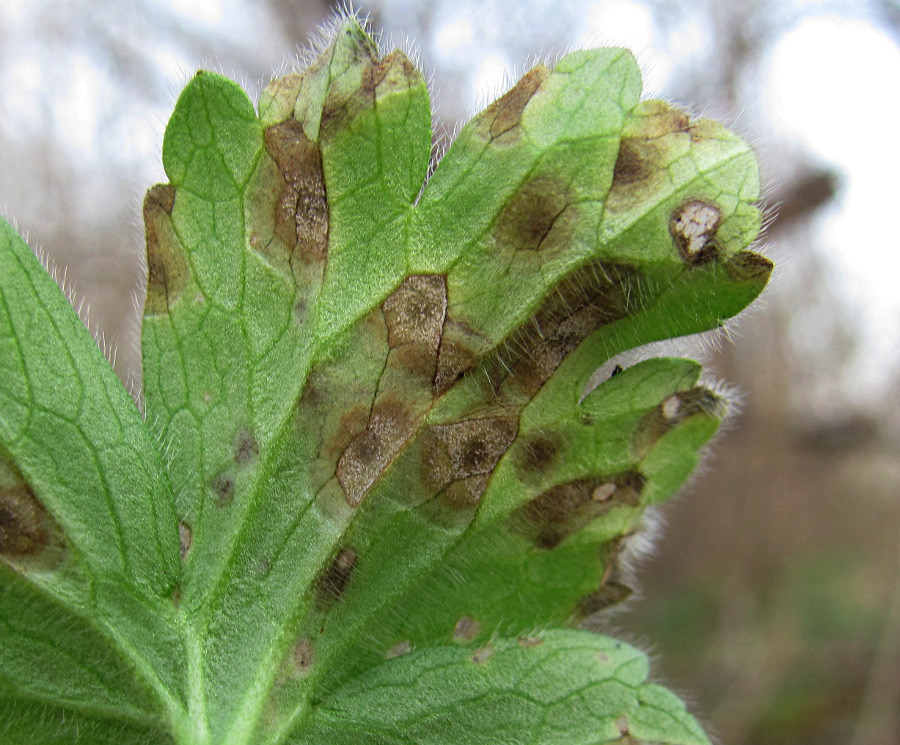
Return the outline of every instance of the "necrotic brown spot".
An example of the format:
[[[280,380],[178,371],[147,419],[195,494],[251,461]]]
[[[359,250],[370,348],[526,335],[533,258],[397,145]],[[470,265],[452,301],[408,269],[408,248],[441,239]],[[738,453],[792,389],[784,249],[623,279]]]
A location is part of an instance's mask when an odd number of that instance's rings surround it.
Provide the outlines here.
[[[477,503],[486,488],[489,477],[500,459],[515,439],[518,429],[518,420],[512,417],[492,417],[432,426],[425,434],[422,465],[423,481],[432,494],[446,490],[445,495],[448,502],[458,505]]]
[[[517,640],[518,646],[525,648],[533,648],[541,646],[545,641],[540,637],[534,636],[520,636]]]
[[[605,583],[595,591],[584,597],[579,604],[578,613],[585,617],[593,615],[622,602],[632,595],[634,591],[630,586],[618,581],[612,580]]]
[[[312,666],[314,657],[314,652],[310,640],[303,638],[295,642],[292,652],[292,657],[298,671],[303,672]]]
[[[635,270],[628,266],[594,261],[577,270],[557,284],[533,318],[515,330],[497,353],[503,373],[492,378],[498,393],[504,380],[530,396],[536,394],[570,352],[590,334],[602,326],[630,315],[638,309],[641,302],[639,279]]]
[[[395,644],[386,651],[386,658],[391,659],[403,656],[410,653],[414,649],[410,640],[404,640]]]
[[[490,644],[482,648],[476,650],[470,657],[470,661],[477,665],[482,665],[486,664],[493,654],[494,650],[493,646]]]
[[[319,600],[324,603],[334,602],[342,597],[357,565],[358,557],[356,551],[350,547],[344,547],[339,551],[330,564],[320,576],[317,584]]]
[[[638,105],[627,122],[623,133],[613,174],[613,180],[607,202],[607,209],[611,212],[620,212],[635,208],[640,202],[651,198],[670,188],[669,165],[689,148],[692,139],[690,119],[683,113],[659,101],[646,101]]]
[[[519,140],[519,127],[523,111],[543,82],[549,75],[549,70],[543,65],[538,65],[523,76],[513,88],[479,114],[473,122],[473,127],[478,134],[496,144],[510,144]]]
[[[463,616],[455,626],[453,636],[454,641],[469,642],[476,638],[481,633],[481,624],[474,620],[468,616]]]
[[[190,526],[183,522],[179,522],[178,526],[180,545],[180,555],[182,560],[184,560],[191,549],[193,532]]]
[[[385,300],[382,307],[387,328],[389,346],[394,352],[399,363],[411,372],[431,380],[436,372],[439,345],[447,311],[447,290],[445,277],[441,275],[414,275],[407,278],[394,293]]]
[[[235,439],[234,454],[235,463],[242,465],[254,460],[259,455],[259,447],[253,435],[248,429],[239,430]]]
[[[217,505],[221,507],[229,505],[233,501],[235,490],[235,483],[233,474],[227,470],[216,475],[211,482],[211,489],[215,497]]]
[[[763,256],[750,251],[741,251],[734,255],[726,264],[726,268],[731,279],[738,282],[747,282],[766,283],[774,267],[772,261]]]
[[[566,248],[569,244],[575,220],[575,209],[570,203],[571,199],[567,183],[548,176],[536,176],[522,185],[509,199],[498,216],[492,232],[495,241],[501,246],[509,246],[518,251],[543,252]]]
[[[327,252],[329,215],[321,155],[318,145],[306,136],[300,123],[292,118],[265,130],[265,148],[275,161],[285,182],[276,205],[275,233],[284,244],[292,248],[304,263],[323,262]]]
[[[393,397],[386,397],[373,407],[367,426],[352,439],[338,460],[336,473],[349,505],[356,506],[361,502],[364,495],[398,452],[412,432],[414,424],[413,419],[400,400]]]
[[[710,203],[700,200],[690,200],[677,208],[670,218],[669,229],[681,257],[688,266],[695,266],[707,263],[717,258],[719,249],[716,239],[716,233],[721,221],[721,211]]]
[[[682,422],[699,413],[710,417],[723,418],[726,412],[726,405],[724,400],[712,391],[700,385],[687,390],[677,392],[664,400],[642,418],[635,431],[635,449],[640,454],[644,454],[657,443],[659,439]]]
[[[518,510],[512,525],[519,525],[519,529],[530,536],[536,546],[543,549],[552,549],[568,537],[578,532],[598,517],[604,514],[614,505],[637,506],[640,502],[640,495],[645,483],[643,475],[636,471],[627,471],[614,476],[583,478],[557,485],[546,490]],[[599,487],[602,499],[594,498]]]
[[[143,208],[148,274],[147,293],[145,303],[145,314],[154,315],[165,313],[170,305],[176,300],[183,290],[187,282],[189,271],[188,265],[171,223],[170,215],[174,207],[176,189],[170,185],[156,185],[149,190],[145,198]]]
[[[542,433],[538,433],[530,436],[523,441],[521,447],[518,451],[517,460],[519,466],[526,474],[539,473],[551,467],[557,459],[561,446],[559,439]]]
[[[53,548],[59,549],[63,547],[61,531],[27,485],[23,484],[0,489],[0,556],[12,559],[27,559],[39,556],[48,549]]]

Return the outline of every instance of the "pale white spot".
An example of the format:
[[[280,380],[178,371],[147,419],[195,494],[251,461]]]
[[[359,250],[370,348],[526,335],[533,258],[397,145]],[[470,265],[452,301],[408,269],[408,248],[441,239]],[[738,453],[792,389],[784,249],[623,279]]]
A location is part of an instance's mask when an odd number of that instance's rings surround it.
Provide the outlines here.
[[[667,419],[674,419],[678,414],[681,403],[680,397],[676,394],[669,397],[662,403],[661,409],[663,416]]]
[[[488,646],[478,649],[471,655],[470,660],[472,662],[479,665],[485,664],[493,654],[494,649],[490,644]]]
[[[721,213],[716,207],[700,200],[694,200],[682,206],[673,218],[672,230],[688,260],[697,256],[705,249],[712,239],[720,221]]]
[[[617,489],[617,485],[613,482],[604,482],[593,489],[591,496],[592,500],[598,502],[604,502],[609,500],[613,496]]]
[[[390,659],[406,655],[412,651],[412,644],[410,640],[404,640],[394,645],[386,651],[386,657]]]

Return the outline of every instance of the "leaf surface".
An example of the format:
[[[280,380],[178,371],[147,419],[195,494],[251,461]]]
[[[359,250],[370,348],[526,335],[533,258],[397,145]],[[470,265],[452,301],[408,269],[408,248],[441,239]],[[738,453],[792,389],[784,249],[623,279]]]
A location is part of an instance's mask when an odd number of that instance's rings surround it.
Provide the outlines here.
[[[581,50],[533,70],[465,127],[429,177],[431,114],[426,81],[401,51],[383,54],[354,19],[347,19],[309,68],[271,82],[256,109],[235,82],[200,71],[181,94],[164,136],[163,162],[169,182],[152,187],[144,202],[148,273],[142,339],[146,425],[57,288],[11,228],[0,235],[0,497],[0,700],[11,713],[4,733],[11,742],[117,741],[187,745],[380,742],[490,742],[708,742],[674,696],[647,682],[647,658],[620,643],[576,628],[632,593],[629,562],[646,510],[672,496],[687,479],[729,407],[690,359],[654,358],[620,368],[588,390],[594,371],[620,353],[659,340],[716,329],[748,305],[765,286],[772,264],[748,248],[760,226],[754,154],[742,140],[713,122],[692,119],[661,101],[640,101],[640,74],[630,53],[620,49]]]

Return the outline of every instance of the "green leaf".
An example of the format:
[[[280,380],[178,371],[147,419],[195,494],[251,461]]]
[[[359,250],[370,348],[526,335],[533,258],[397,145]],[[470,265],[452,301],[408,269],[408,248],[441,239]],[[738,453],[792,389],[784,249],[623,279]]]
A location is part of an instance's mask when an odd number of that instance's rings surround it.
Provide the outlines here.
[[[11,646],[4,646],[2,679],[28,698],[57,700],[127,712],[136,705],[118,707],[119,695],[103,700],[117,686],[102,676],[93,682],[86,680],[112,658],[153,691],[156,706],[175,711],[180,707],[182,656],[172,600],[179,573],[177,529],[171,491],[162,462],[134,404],[68,303],[36,258],[5,221],[0,221],[0,496],[0,622]],[[54,665],[37,663],[53,653],[67,658]],[[84,615],[89,616],[98,630],[85,629]]]
[[[591,743],[651,742],[668,745],[708,745],[709,741],[678,699],[660,686],[647,683],[648,663],[644,654],[615,640],[587,632],[559,630],[512,639],[497,638],[480,647],[465,645],[432,647],[384,661],[322,699],[311,717],[306,731],[286,741],[290,743],[380,743],[432,743],[446,745],[476,741],[484,744],[550,742],[560,745]]]
[[[0,703],[11,713],[2,733],[11,742],[172,742],[178,745],[433,741],[540,742],[707,742],[675,697],[647,682],[646,658],[634,649],[576,628],[632,593],[629,559],[647,510],[678,491],[729,408],[694,361],[657,357],[620,369],[588,392],[595,370],[619,353],[652,342],[720,327],[757,297],[772,265],[748,249],[760,226],[755,158],[746,143],[713,122],[691,119],[660,101],[640,101],[640,76],[631,54],[618,48],[567,54],[552,70],[540,64],[466,126],[428,179],[432,119],[425,79],[400,51],[383,54],[353,18],[336,28],[332,43],[306,70],[271,82],[255,109],[238,85],[214,73],[199,72],[181,94],[166,131],[162,157],[169,183],[152,187],[144,202],[148,273],[143,332],[145,423],[59,291],[18,237],[4,225],[0,261]]]

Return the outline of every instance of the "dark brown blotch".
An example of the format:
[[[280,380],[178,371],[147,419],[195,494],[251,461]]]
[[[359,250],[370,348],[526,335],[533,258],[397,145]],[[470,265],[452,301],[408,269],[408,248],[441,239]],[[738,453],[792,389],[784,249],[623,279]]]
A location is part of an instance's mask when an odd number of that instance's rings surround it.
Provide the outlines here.
[[[526,475],[539,474],[551,468],[557,460],[563,447],[559,437],[543,433],[536,433],[525,438],[517,452],[517,463],[519,467]]]
[[[234,450],[234,459],[236,464],[241,465],[245,465],[256,459],[259,454],[259,446],[252,432],[246,429],[240,429],[235,437]]]
[[[403,91],[423,84],[422,74],[401,50],[395,50],[379,60],[377,48],[364,42],[355,44],[355,64],[361,67],[361,78],[359,87],[353,91],[339,91],[338,85],[330,88],[323,107],[321,123],[324,138],[332,137],[340,130],[348,128],[357,117],[374,106],[381,91]]]
[[[640,201],[669,187],[668,166],[674,155],[687,148],[692,139],[690,119],[685,114],[660,101],[647,101],[640,104],[627,124],[621,140],[613,175],[613,179],[607,203],[608,210],[616,212],[632,208]]]
[[[725,415],[727,406],[724,399],[709,389],[701,386],[696,386],[686,390],[677,392],[669,396],[642,417],[635,431],[635,451],[642,456],[647,452],[667,433],[686,420],[698,414],[722,419]]]
[[[384,301],[382,308],[387,328],[389,346],[400,365],[416,375],[432,380],[436,372],[439,347],[447,310],[447,293],[446,278],[442,275],[414,275],[409,277]]]
[[[25,483],[0,489],[0,556],[14,560],[27,560],[42,556],[50,549],[61,549],[65,546],[61,530],[30,488]]]
[[[233,473],[228,468],[226,470],[214,476],[211,482],[211,489],[215,498],[217,506],[224,507],[230,505],[234,498],[236,485]]]
[[[543,549],[553,549],[567,538],[575,534],[616,505],[636,506],[640,504],[641,494],[646,482],[645,477],[637,471],[631,470],[611,476],[602,476],[582,478],[557,485],[544,491],[517,511],[513,518],[513,527],[530,537],[536,547]]]
[[[708,263],[718,258],[719,248],[716,235],[721,222],[722,215],[718,207],[704,200],[692,199],[682,204],[672,212],[669,223],[669,231],[684,263],[691,267]]]
[[[623,602],[634,593],[634,589],[623,582],[616,580],[611,580],[601,585],[598,589],[584,597],[579,604],[577,614],[583,617],[592,616],[612,606]]]
[[[443,330],[438,355],[438,364],[432,386],[432,392],[435,397],[442,395],[455,385],[477,366],[482,356],[477,350],[488,346],[488,341],[464,322],[448,317]]]
[[[366,427],[351,440],[338,460],[336,474],[348,504],[355,507],[360,504],[364,496],[400,449],[414,429],[414,419],[401,400],[392,396],[387,396],[373,407]]]
[[[576,616],[587,618],[623,601],[632,595],[634,591],[626,577],[627,571],[624,565],[624,557],[628,539],[633,533],[626,533],[607,543],[601,548],[599,558],[604,568],[604,572],[597,589],[582,598],[576,610]]]
[[[425,432],[422,465],[422,479],[432,495],[445,490],[446,501],[456,505],[477,503],[487,486],[490,475],[503,455],[515,439],[518,432],[518,420],[514,417],[490,417],[432,426]]]
[[[176,191],[172,185],[159,184],[152,187],[146,195],[143,206],[143,215],[145,226],[146,255],[148,269],[147,292],[145,302],[145,315],[156,315],[166,313],[169,307],[180,295],[188,281],[189,269],[183,250],[179,243],[171,223],[171,214],[174,207]]]
[[[556,178],[544,175],[533,178],[523,184],[508,200],[499,214],[492,231],[493,238],[499,246],[513,248],[517,251],[546,252],[564,249],[570,244],[575,222],[575,208],[571,203],[570,189],[566,183]]]
[[[275,206],[275,233],[284,244],[305,263],[321,262],[325,259],[328,244],[329,214],[321,154],[318,145],[307,137],[301,124],[295,119],[291,118],[266,129],[264,138],[266,150],[276,163],[284,182]]]
[[[511,417],[492,417],[432,426],[428,431],[424,462],[427,476],[426,483],[437,489],[443,488],[453,481],[476,475],[489,474],[516,436],[518,424],[516,419]]]
[[[473,122],[474,131],[494,144],[511,144],[519,140],[519,127],[523,111],[550,73],[542,63],[526,73],[509,91],[486,108]]]
[[[321,604],[326,605],[341,599],[344,594],[357,566],[358,556],[355,550],[351,547],[345,547],[340,549],[328,566],[319,577],[317,584],[317,596]]]
[[[768,281],[774,266],[773,262],[767,258],[754,252],[744,250],[734,255],[725,265],[730,278],[737,282],[750,282],[763,284]]]
[[[497,354],[504,372],[493,379],[497,393],[505,380],[530,397],[534,395],[552,375],[568,354],[593,332],[604,325],[626,317],[640,309],[641,297],[639,275],[633,267],[594,260],[563,279],[548,294],[547,298],[532,318],[513,332]]]

